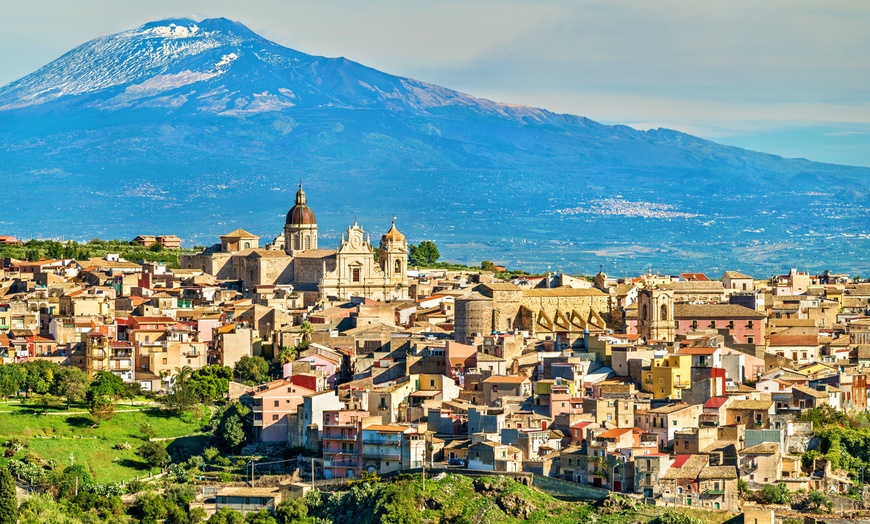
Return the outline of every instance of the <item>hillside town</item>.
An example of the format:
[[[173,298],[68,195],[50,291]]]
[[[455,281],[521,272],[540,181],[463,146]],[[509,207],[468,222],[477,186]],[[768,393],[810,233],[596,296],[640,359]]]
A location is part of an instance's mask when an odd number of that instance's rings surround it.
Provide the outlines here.
[[[833,460],[809,414],[856,417],[868,413],[867,367],[870,363],[870,285],[856,277],[791,269],[771,278],[734,271],[615,278],[600,272],[589,279],[561,274],[509,275],[492,264],[477,271],[422,268],[395,219],[376,244],[359,223],[351,224],[336,247],[319,243],[316,217],[301,184],[280,235],[267,239],[238,228],[201,252],[182,255],[178,267],[113,255],[89,259],[4,260],[0,276],[0,356],[5,365],[43,360],[81,369],[91,380],[106,371],[156,397],[172,393],[186,373],[217,365],[236,370],[225,396],[247,408],[242,454],[292,460],[299,479],[288,487],[255,485],[253,461],[251,482],[201,490],[196,500],[211,512],[227,507],[245,512],[272,509],[284,498],[313,484],[431,469],[547,478],[593,492],[615,492],[652,505],[741,512],[763,510],[744,496],[770,485],[832,497],[849,494],[863,503],[863,473],[846,460]],[[241,362],[259,358],[272,365],[262,380],[252,381],[239,372]],[[142,234],[133,241],[144,246],[181,247],[181,238]]]

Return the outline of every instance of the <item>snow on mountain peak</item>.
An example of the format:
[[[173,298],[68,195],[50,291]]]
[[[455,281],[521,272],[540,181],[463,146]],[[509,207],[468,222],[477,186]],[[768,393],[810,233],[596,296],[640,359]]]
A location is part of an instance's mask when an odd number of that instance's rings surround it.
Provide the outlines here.
[[[144,30],[139,34],[148,35],[152,35],[167,38],[186,38],[197,34],[200,29],[195,23],[188,26],[179,26],[174,23],[170,23],[169,25],[152,27]]]

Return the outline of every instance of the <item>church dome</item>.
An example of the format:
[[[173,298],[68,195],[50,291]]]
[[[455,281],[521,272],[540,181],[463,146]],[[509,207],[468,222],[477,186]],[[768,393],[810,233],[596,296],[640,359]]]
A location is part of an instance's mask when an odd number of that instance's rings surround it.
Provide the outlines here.
[[[383,235],[381,241],[384,243],[392,241],[393,242],[403,242],[406,240],[405,236],[396,229],[395,222],[395,218],[390,229],[387,233]]]
[[[301,182],[296,197],[296,203],[290,210],[287,215],[286,220],[286,225],[316,225],[316,219],[314,214],[310,207],[307,206],[305,192],[303,191]]]

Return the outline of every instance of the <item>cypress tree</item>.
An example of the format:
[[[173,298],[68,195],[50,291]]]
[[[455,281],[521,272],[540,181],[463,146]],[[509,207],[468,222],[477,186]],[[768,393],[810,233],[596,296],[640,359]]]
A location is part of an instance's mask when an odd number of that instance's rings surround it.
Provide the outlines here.
[[[16,485],[12,476],[8,468],[0,468],[0,524],[16,524],[18,519],[18,503],[16,489]]]

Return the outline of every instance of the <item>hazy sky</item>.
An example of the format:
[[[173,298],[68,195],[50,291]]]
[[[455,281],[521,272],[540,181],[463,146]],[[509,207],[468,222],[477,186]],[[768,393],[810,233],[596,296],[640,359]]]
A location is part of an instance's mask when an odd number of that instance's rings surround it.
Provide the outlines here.
[[[346,57],[393,74],[411,77],[498,101],[530,105],[586,116],[605,123],[625,123],[639,128],[668,127],[725,143],[784,155],[822,161],[870,166],[870,3],[865,0],[830,2],[799,0],[600,0],[320,0],[303,2],[288,0],[149,0],[145,3],[113,0],[36,0],[6,4],[0,22],[0,86],[24,76],[79,44],[96,37],[137,27],[145,22],[174,17],[208,18],[221,16],[237,20],[272,41],[312,54]]]

